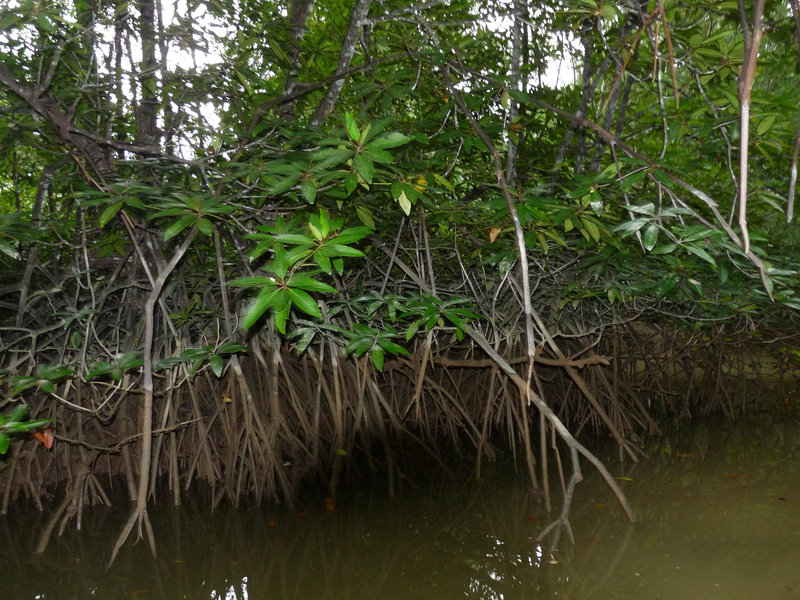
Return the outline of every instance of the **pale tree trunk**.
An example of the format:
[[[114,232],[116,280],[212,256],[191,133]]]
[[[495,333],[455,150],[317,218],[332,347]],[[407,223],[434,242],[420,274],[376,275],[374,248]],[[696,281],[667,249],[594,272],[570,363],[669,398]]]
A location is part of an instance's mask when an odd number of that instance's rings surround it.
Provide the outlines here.
[[[155,24],[156,5],[154,0],[139,0],[138,5],[140,14],[139,30],[141,38],[142,54],[142,61],[140,65],[139,77],[141,93],[141,99],[137,116],[137,141],[140,145],[153,148],[154,152],[158,152],[160,137],[157,121],[159,104],[158,95],[158,81],[156,77],[157,68],[156,51],[157,44]]]
[[[742,235],[742,247],[745,253],[749,252],[750,243],[746,212],[747,206],[749,125],[750,117],[750,103],[752,87],[754,81],[757,58],[762,32],[762,19],[765,0],[757,0],[753,12],[753,30],[752,35],[750,32],[743,0],[739,0],[738,4],[745,45],[745,53],[743,67],[739,78],[738,87],[740,110],[740,166],[739,189],[739,223]]]
[[[305,33],[306,23],[314,4],[314,0],[293,0],[290,11],[290,22],[291,28],[288,54],[289,60],[289,64],[286,79],[284,83],[284,95],[288,96],[292,94],[297,86],[295,79],[299,62],[300,46]]]
[[[525,81],[521,75],[522,53],[524,29],[527,18],[527,6],[525,0],[515,0],[513,9],[514,17],[512,35],[512,54],[511,59],[509,88],[518,91],[525,91]],[[518,156],[518,145],[515,141],[513,131],[511,127],[515,122],[519,114],[519,102],[509,93],[508,101],[507,128],[509,138],[506,160],[506,181],[508,186],[513,189],[516,185],[517,177],[516,165]]]
[[[334,109],[340,93],[344,84],[344,74],[349,69],[359,38],[362,24],[366,19],[373,0],[357,0],[342,46],[334,80],[329,87],[326,95],[318,107],[311,120],[311,126],[320,126]]]

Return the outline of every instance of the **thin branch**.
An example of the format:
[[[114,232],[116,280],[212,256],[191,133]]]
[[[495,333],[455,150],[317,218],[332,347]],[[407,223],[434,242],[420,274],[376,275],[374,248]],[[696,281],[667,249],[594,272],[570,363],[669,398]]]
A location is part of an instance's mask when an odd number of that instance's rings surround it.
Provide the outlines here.
[[[750,32],[746,17],[743,0],[738,1],[740,18],[744,34],[745,46],[745,54],[743,67],[738,82],[738,90],[740,106],[740,147],[739,210],[739,224],[741,229],[743,241],[742,246],[745,252],[749,251],[750,241],[747,220],[748,158],[750,108],[751,91],[755,76],[755,71],[759,47],[762,35],[762,19],[765,0],[757,0],[754,10],[752,36]]]
[[[362,23],[366,18],[373,0],[358,0],[351,16],[350,22],[342,44],[339,61],[336,71],[336,75],[340,75],[348,69],[355,54],[356,45],[358,41]],[[312,126],[319,126],[330,114],[334,108],[344,84],[344,78],[337,78],[330,86],[326,95],[318,107],[310,122]]]

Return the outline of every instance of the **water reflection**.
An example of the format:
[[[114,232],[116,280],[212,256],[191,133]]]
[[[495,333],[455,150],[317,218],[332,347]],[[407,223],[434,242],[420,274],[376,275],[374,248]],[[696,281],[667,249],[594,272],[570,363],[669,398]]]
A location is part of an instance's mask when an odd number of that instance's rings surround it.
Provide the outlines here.
[[[654,446],[649,462],[613,466],[636,510],[640,522],[629,525],[606,487],[592,474],[579,486],[571,519],[575,542],[554,550],[533,542],[547,518],[541,503],[527,493],[524,476],[498,470],[479,485],[467,476],[403,491],[395,500],[380,492],[353,493],[339,500],[337,512],[327,511],[323,500],[310,500],[298,513],[272,508],[219,509],[211,516],[206,502],[197,496],[181,509],[154,510],[151,516],[159,544],[160,559],[153,562],[144,543],[124,549],[112,570],[105,572],[106,557],[128,509],[96,512],[81,533],[55,538],[44,557],[30,555],[35,540],[24,532],[38,531],[41,515],[26,513],[0,520],[0,598],[54,600],[109,598],[212,600],[413,598],[417,599],[656,598],[675,599],[800,598],[800,428],[793,418],[774,424],[682,428]]]

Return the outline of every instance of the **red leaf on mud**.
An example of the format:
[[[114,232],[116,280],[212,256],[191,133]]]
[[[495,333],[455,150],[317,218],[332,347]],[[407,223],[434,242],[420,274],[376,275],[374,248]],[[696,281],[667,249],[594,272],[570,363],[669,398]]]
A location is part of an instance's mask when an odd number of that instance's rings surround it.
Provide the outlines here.
[[[524,520],[523,521],[531,522],[538,521],[539,519],[539,517],[526,517],[522,519]]]
[[[52,448],[54,441],[54,435],[51,429],[49,428],[41,432],[37,432],[33,433],[34,438],[43,444],[48,451]]]

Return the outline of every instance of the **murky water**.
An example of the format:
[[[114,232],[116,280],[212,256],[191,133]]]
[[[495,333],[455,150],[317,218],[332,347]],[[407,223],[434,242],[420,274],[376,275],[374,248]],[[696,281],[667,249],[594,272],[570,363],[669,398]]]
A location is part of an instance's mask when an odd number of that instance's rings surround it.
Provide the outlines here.
[[[43,557],[30,555],[43,520],[39,513],[0,518],[0,599],[27,600],[114,599],[118,598],[212,600],[321,599],[533,599],[537,598],[592,599],[800,599],[800,426],[794,416],[769,425],[686,426],[652,447],[652,458],[638,465],[609,463],[637,512],[638,523],[629,524],[606,487],[586,465],[587,480],[578,486],[571,521],[575,544],[563,541],[555,554],[533,542],[548,518],[541,505],[528,494],[524,477],[496,467],[480,485],[468,477],[405,490],[394,500],[381,491],[349,493],[331,513],[322,501],[311,502],[291,514],[280,508],[219,509],[211,516],[205,503],[150,511],[159,544],[159,558],[153,561],[145,544],[125,547],[113,568],[105,572],[108,553],[127,513],[97,510],[82,532],[55,537]]]

